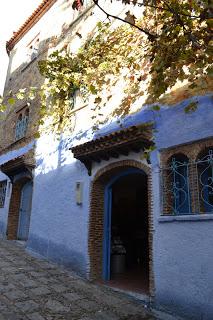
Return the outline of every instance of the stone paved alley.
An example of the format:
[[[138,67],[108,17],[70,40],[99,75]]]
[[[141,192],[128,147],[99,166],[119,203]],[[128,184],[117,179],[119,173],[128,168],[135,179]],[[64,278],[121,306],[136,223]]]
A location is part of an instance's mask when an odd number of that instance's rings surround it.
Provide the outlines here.
[[[113,291],[107,287],[95,285],[81,279],[74,274],[46,261],[33,257],[26,252],[23,246],[14,242],[4,241],[0,241],[0,320],[18,320],[22,319],[41,320],[47,319],[92,320],[152,320],[160,319],[144,308],[142,303],[131,298],[123,294]]]

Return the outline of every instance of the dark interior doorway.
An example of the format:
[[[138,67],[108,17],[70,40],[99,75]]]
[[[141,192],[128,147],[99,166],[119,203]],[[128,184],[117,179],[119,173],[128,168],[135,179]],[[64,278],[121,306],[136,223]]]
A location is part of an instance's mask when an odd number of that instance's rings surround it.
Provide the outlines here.
[[[138,292],[148,293],[149,289],[149,257],[148,234],[148,205],[147,182],[147,177],[145,173],[132,173],[121,177],[112,185],[111,222],[111,246],[110,269],[110,285],[126,290]]]

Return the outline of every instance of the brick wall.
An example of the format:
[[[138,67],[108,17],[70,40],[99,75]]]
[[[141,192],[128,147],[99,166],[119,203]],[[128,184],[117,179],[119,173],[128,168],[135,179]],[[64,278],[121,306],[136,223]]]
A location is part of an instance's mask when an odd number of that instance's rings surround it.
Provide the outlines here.
[[[5,118],[0,122],[0,135],[2,138],[0,141],[0,154],[5,153],[11,150],[17,149],[27,144],[34,139],[34,135],[38,129],[37,122],[39,118],[39,98],[37,98],[33,101],[21,100],[17,100],[14,106],[9,106],[5,114]],[[29,70],[25,70],[24,75],[14,75],[14,82],[12,79],[10,84],[6,88],[5,98],[8,98],[7,91],[11,90],[15,93],[18,89],[18,85],[16,84],[17,80],[19,84],[19,88],[23,88],[37,85],[41,78],[38,73],[37,63],[35,61],[29,68]],[[18,117],[22,108],[29,108],[29,120],[27,130],[24,138],[15,141],[15,130]],[[24,76],[24,80],[22,79]]]

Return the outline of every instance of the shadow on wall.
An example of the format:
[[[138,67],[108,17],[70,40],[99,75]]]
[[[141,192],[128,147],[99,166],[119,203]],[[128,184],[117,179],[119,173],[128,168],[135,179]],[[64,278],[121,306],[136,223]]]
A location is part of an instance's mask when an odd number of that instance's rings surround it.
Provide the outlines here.
[[[31,250],[40,254],[50,260],[56,263],[65,267],[70,270],[74,271],[81,275],[85,277],[87,277],[87,262],[84,255],[79,252],[78,252],[67,247],[66,245],[62,244],[57,244],[56,242],[50,241],[47,240],[39,237],[32,233],[31,235],[30,233],[30,238],[28,241],[28,250]]]
[[[7,227],[5,223],[1,221],[0,222],[0,239],[5,239],[6,237],[6,227]]]
[[[194,301],[190,300],[187,301],[185,296],[183,294],[182,298],[180,295],[174,295],[174,291],[169,292],[167,289],[165,292],[158,293],[158,295],[156,298],[155,302],[158,307],[164,306],[164,308],[168,308],[168,311],[171,310],[175,311],[184,319],[210,320],[213,319],[213,308],[212,301],[208,301],[208,299],[206,299],[205,303],[201,302],[202,303],[197,303],[193,300]]]
[[[75,271],[82,275],[87,276],[87,258],[88,254],[87,249],[88,226],[89,178],[86,168],[80,162],[75,159],[72,163],[57,166],[51,170],[45,170],[46,163],[46,159],[44,156],[44,163],[40,164],[44,169],[37,173],[35,172],[31,222],[29,236],[27,244],[27,248],[37,253],[46,258]],[[76,181],[83,181],[84,185],[82,197],[83,201],[82,205],[77,205],[75,195]]]

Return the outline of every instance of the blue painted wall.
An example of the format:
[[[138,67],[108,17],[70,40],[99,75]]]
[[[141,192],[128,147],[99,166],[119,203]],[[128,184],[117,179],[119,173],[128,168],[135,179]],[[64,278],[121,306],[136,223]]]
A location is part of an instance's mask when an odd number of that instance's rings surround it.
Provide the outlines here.
[[[70,268],[85,276],[87,275],[88,263],[87,251],[88,225],[89,183],[89,179],[87,172],[83,166],[76,161],[72,166],[65,165],[54,170],[36,175],[34,182],[34,188],[32,208],[31,219],[31,224],[28,243],[28,248],[46,257],[51,260]],[[83,205],[77,205],[75,198],[75,185],[76,181],[83,181]]]

